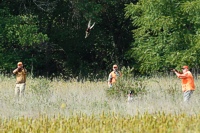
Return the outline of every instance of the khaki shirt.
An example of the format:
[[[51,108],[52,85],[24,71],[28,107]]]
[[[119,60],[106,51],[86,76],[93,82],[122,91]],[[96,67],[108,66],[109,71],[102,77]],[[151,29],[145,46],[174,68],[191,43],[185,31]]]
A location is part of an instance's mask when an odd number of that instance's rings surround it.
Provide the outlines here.
[[[20,70],[22,71],[18,71],[14,74],[16,74],[16,83],[25,83],[26,82],[26,78],[27,70],[25,69]]]

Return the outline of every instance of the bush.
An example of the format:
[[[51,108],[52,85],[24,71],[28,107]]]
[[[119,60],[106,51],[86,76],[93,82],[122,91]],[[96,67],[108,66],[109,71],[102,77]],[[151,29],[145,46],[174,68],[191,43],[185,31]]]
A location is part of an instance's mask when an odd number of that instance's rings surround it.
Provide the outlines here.
[[[144,78],[140,77],[136,77],[134,78],[133,70],[135,69],[129,67],[127,68],[123,67],[122,70],[122,77],[118,78],[116,83],[110,88],[105,91],[107,91],[107,95],[113,97],[118,98],[122,96],[125,97],[131,92],[133,96],[134,95],[135,96],[139,94],[145,94],[146,92],[146,88],[147,82]]]

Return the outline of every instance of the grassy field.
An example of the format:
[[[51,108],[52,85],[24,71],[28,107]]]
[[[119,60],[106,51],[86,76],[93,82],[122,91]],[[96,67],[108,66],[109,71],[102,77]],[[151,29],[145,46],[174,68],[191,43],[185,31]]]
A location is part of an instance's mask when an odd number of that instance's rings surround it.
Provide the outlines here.
[[[132,102],[126,103],[126,97],[122,97],[118,99],[109,97],[106,94],[106,89],[108,89],[106,80],[102,82],[91,82],[87,81],[82,83],[78,82],[65,82],[61,80],[57,81],[56,78],[52,81],[41,78],[34,79],[28,78],[25,94],[25,97],[18,100],[14,95],[15,77],[11,77],[11,78],[0,76],[0,105],[1,125],[0,132],[67,132],[133,132],[182,132],[200,132],[200,97],[199,84],[197,79],[195,80],[196,90],[193,94],[191,100],[188,104],[184,103],[181,90],[181,81],[174,76],[162,77],[157,77],[146,79],[147,86],[146,84],[147,95],[139,95],[134,97]]]

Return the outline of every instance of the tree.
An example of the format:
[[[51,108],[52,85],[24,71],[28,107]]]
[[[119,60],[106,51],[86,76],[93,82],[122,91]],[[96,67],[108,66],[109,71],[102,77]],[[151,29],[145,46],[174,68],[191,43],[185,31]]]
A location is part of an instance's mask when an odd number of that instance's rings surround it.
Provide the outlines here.
[[[124,56],[132,41],[131,31],[132,27],[130,19],[124,19],[124,10],[125,4],[130,2],[130,0],[84,0],[80,1],[68,0],[47,0],[49,1],[39,0],[28,1],[26,0],[19,0],[15,1],[9,0],[2,2],[0,5],[2,9],[7,8],[9,16],[2,16],[2,20],[1,22],[6,24],[2,28],[2,41],[0,45],[2,52],[2,56],[5,57],[8,65],[6,68],[11,69],[13,65],[11,62],[15,62],[18,60],[26,60],[27,64],[33,64],[35,72],[41,75],[50,74],[48,75],[61,73],[67,76],[71,74],[75,77],[78,75],[82,75],[86,76],[91,73],[95,75],[105,73],[105,70],[110,69],[115,62],[121,66],[130,64],[126,57]],[[90,35],[86,40],[84,37],[88,22],[91,18],[91,21],[96,23]],[[8,49],[8,47],[12,47],[14,49]],[[1,66],[5,67],[5,63]],[[16,51],[21,54],[16,54]],[[8,22],[5,22],[7,18]],[[30,68],[32,66],[26,66]],[[36,71],[40,70],[40,72]]]
[[[0,60],[1,67],[1,71],[9,70],[15,66],[18,61],[25,61],[26,64],[30,63],[33,61],[31,51],[30,49],[34,48],[39,45],[40,45],[45,42],[48,41],[48,36],[38,31],[39,30],[37,24],[37,17],[32,15],[23,15],[15,16],[11,15],[8,9],[6,8],[5,8],[0,10],[0,41],[0,46],[1,54],[0,52],[1,62]]]
[[[200,0],[155,0],[140,0],[135,4],[131,3],[126,5],[125,12],[126,10],[126,17],[130,17],[132,21],[133,26],[137,26],[137,29],[133,30],[133,36],[136,41],[132,44],[132,48],[129,52],[129,56],[137,61],[136,69],[142,73],[149,73],[157,71],[162,71],[167,68],[172,67],[176,67],[178,68],[183,65],[188,65],[192,67],[197,67],[200,65],[199,58],[200,46],[199,37],[200,19],[199,15],[200,11]]]
[[[66,57],[61,57],[63,61],[62,62],[65,67],[71,70],[76,77],[79,74],[86,75],[89,73],[100,73],[100,71],[110,68],[113,63],[118,63],[122,65],[128,62],[124,55],[128,49],[130,43],[132,39],[130,32],[131,27],[129,19],[124,20],[124,4],[130,2],[130,0],[114,0],[110,1],[102,0],[101,1],[97,0],[92,1],[90,0],[77,1],[61,0],[56,2],[56,8],[51,12],[45,13],[47,12],[38,13],[41,27],[43,27],[43,31],[48,34],[51,43],[55,44],[66,52]],[[86,40],[84,37],[88,22],[91,18],[91,21],[96,23],[90,35]]]

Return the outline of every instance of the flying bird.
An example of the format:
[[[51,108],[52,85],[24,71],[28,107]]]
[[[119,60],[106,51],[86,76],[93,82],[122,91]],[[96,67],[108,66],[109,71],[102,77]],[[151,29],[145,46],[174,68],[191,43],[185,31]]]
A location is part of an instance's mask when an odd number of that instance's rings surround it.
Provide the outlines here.
[[[86,28],[86,33],[85,37],[86,39],[89,35],[92,28],[94,27],[95,23],[95,21],[91,27],[91,20],[89,20],[87,30]]]

